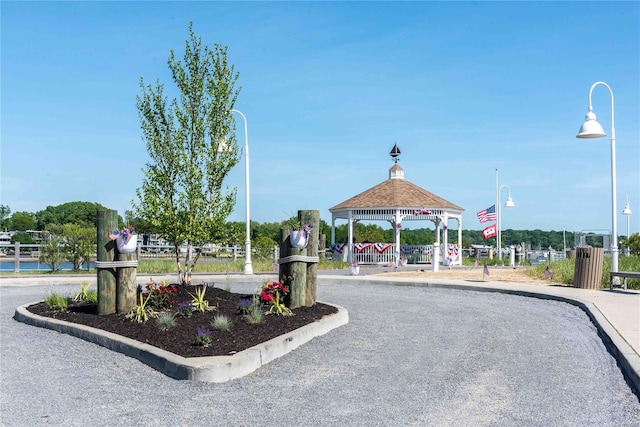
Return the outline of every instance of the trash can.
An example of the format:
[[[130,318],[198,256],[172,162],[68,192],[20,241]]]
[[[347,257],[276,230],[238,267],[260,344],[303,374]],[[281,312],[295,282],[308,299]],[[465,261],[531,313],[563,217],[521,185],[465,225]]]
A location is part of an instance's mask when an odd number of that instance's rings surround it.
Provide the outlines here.
[[[576,249],[575,260],[574,280],[573,282],[575,288],[589,289],[599,289],[603,271],[603,248],[580,247]]]
[[[569,259],[575,259],[576,255],[576,250],[574,249],[570,250],[566,250],[566,258]]]

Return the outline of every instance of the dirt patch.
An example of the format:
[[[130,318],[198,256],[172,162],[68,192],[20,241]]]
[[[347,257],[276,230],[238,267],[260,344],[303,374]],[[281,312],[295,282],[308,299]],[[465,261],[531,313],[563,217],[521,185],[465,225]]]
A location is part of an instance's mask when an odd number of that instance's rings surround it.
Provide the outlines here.
[[[489,275],[483,274],[483,267],[459,267],[450,269],[446,268],[442,268],[437,272],[431,271],[431,265],[423,269],[409,271],[389,272],[375,274],[376,276],[397,277],[434,278],[457,280],[464,280],[502,282],[528,283],[542,285],[559,285],[550,280],[538,279],[529,276],[526,272],[527,268],[495,267],[488,267]]]

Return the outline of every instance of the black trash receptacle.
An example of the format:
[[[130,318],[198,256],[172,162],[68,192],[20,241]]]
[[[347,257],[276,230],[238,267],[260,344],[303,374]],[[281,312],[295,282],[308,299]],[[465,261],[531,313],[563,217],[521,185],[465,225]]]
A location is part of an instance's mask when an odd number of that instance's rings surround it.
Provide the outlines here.
[[[574,282],[574,287],[585,289],[599,289],[603,271],[603,248],[580,247],[576,249],[575,259]]]

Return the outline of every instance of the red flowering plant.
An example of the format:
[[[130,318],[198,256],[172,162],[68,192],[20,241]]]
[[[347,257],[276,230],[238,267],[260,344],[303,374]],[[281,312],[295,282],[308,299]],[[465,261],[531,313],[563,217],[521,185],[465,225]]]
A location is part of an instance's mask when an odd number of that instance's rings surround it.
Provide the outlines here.
[[[270,306],[267,314],[289,315],[293,314],[290,309],[286,307],[283,301],[285,295],[289,292],[289,288],[280,282],[270,282],[266,281],[263,286],[259,295],[262,303]]]
[[[153,282],[148,283],[145,287],[145,291],[141,292],[143,297],[148,299],[148,305],[158,310],[170,308],[177,302],[171,296],[179,291],[175,285],[169,285],[168,281],[165,280],[160,284]]]

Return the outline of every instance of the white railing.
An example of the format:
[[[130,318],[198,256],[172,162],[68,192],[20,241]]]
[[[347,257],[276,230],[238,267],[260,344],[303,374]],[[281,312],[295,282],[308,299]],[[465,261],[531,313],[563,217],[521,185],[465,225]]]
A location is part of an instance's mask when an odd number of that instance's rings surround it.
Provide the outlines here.
[[[353,245],[353,262],[362,265],[384,265],[395,264],[396,260],[395,246],[390,243],[361,243]],[[433,251],[433,245],[402,245],[399,256],[401,260],[406,260],[407,263],[430,263]],[[344,244],[334,244],[328,249],[332,254],[332,259],[346,261],[347,259],[348,245]]]

